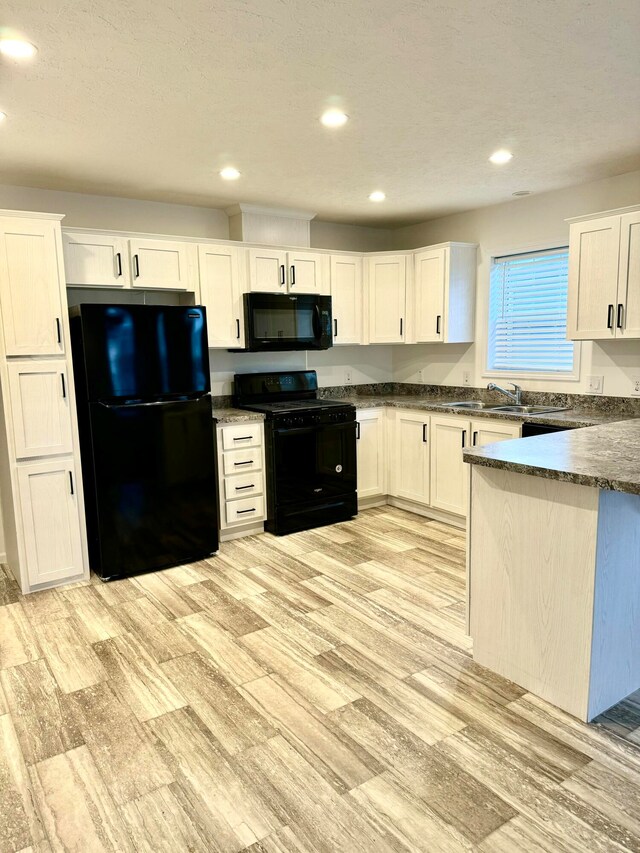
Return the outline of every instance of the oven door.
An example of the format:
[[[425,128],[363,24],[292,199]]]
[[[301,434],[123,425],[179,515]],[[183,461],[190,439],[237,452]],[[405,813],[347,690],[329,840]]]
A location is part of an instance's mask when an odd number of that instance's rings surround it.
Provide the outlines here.
[[[270,351],[326,349],[332,346],[331,296],[254,293],[244,294],[245,337],[246,349],[253,351]]]
[[[346,495],[356,497],[356,427],[355,420],[347,423],[319,425],[306,427],[274,429],[272,435],[272,468],[270,476],[272,495],[276,510],[291,513],[314,504],[329,504]]]

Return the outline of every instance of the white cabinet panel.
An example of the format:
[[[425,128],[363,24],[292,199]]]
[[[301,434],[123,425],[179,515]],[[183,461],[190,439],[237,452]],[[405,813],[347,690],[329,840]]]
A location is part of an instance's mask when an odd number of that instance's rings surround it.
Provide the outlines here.
[[[509,423],[497,420],[478,419],[471,422],[471,446],[476,447],[481,447],[493,443],[501,441],[519,438],[521,434],[521,423]]]
[[[386,481],[387,465],[386,442],[386,419],[384,407],[364,410],[357,410],[356,414],[357,424],[357,486],[359,499],[386,495],[387,491]]]
[[[431,420],[431,506],[459,515],[466,515],[467,505],[468,472],[463,460],[463,448],[470,444],[471,423],[463,418],[433,416]]]
[[[394,448],[392,478],[394,495],[421,504],[428,505],[430,496],[430,457],[429,452],[430,440],[430,416],[425,413],[411,411],[397,410],[395,414],[395,422],[393,428],[393,444]]]
[[[265,512],[264,499],[262,496],[254,496],[250,498],[233,501],[227,501],[225,504],[225,519],[227,525],[240,524],[245,524],[255,520],[260,521],[264,519]]]
[[[417,343],[437,341],[442,341],[444,337],[445,291],[445,279],[448,268],[448,249],[436,249],[417,253],[414,258],[415,268],[414,286],[415,290],[415,339]]]
[[[159,290],[165,289],[186,291],[195,289],[190,274],[189,252],[190,246],[186,243],[158,240],[148,240],[130,239],[129,246],[131,261],[132,287]]]
[[[13,431],[16,457],[20,459],[31,457],[67,453],[72,453],[71,413],[69,406],[69,390],[65,360],[39,361],[11,362],[7,365],[9,384]]]
[[[287,291],[286,276],[287,255],[286,251],[274,249],[248,249],[249,277],[249,290],[253,292],[260,292],[283,293]]]
[[[225,451],[242,449],[246,447],[260,446],[262,443],[262,425],[259,421],[254,423],[244,423],[229,425],[224,425],[221,430],[222,438],[222,446]]]
[[[62,312],[56,233],[59,223],[48,220],[32,220],[17,217],[2,219],[0,223],[0,306],[6,351],[6,355],[58,355],[64,352]]]
[[[612,339],[615,335],[615,318],[617,302],[620,237],[620,216],[610,216],[571,224],[570,229],[568,309],[567,335],[569,339]]]
[[[402,343],[405,339],[406,270],[407,258],[404,254],[394,256],[381,256],[368,259],[369,338],[369,343]]]
[[[297,293],[312,293],[328,295],[330,291],[328,269],[329,258],[326,254],[310,252],[299,251],[287,253],[287,258],[289,282],[289,291]]]
[[[264,481],[262,472],[254,472],[243,475],[224,477],[224,497],[226,501],[251,497],[255,495],[264,493]]]
[[[130,282],[126,240],[120,237],[98,234],[66,231],[62,234],[66,282],[68,286],[97,287],[114,287],[118,288],[129,287]]]
[[[362,257],[350,256],[332,255],[331,260],[331,287],[333,322],[333,341],[334,345],[363,343],[362,335],[363,276]]]
[[[20,505],[24,535],[24,544],[30,585],[46,583],[67,579],[82,574],[83,568],[79,513],[73,457],[59,460],[34,463],[18,467],[17,472]]]
[[[223,454],[223,472],[225,476],[253,471],[262,469],[262,447],[252,448],[253,449],[229,451]]]
[[[616,319],[619,323],[616,333],[619,337],[640,338],[640,211],[621,216],[620,257],[618,296],[618,306]]]
[[[235,247],[202,244],[198,247],[200,283],[200,300],[207,310],[207,324],[209,348],[231,348],[244,346],[244,331],[242,295],[242,286],[240,276],[240,262],[244,251]]]

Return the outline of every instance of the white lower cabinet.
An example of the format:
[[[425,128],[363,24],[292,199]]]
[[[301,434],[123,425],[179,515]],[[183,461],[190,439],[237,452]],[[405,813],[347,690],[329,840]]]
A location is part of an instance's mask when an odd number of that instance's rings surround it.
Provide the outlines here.
[[[503,421],[495,421],[487,419],[478,419],[471,422],[471,447],[481,447],[493,443],[501,441],[520,438],[521,434],[521,423],[510,423]]]
[[[69,453],[73,451],[71,414],[70,410],[69,389],[66,359],[52,360],[16,361],[7,363],[12,424],[16,459]]]
[[[370,409],[364,409],[356,411],[357,429],[357,479],[358,499],[381,497],[387,494],[386,411],[383,407]]]
[[[266,518],[264,466],[264,428],[262,422],[251,422],[236,424],[223,424],[217,427],[218,466],[219,474],[220,527],[224,538],[225,532],[232,535],[234,528],[253,523],[262,523]]]
[[[431,506],[458,515],[466,514],[467,494],[467,470],[463,460],[463,448],[471,443],[471,423],[464,418],[431,416]]]
[[[429,449],[431,440],[430,417],[427,412],[407,410],[396,410],[393,427],[393,463],[391,480],[393,496],[429,506],[430,500],[430,458]]]
[[[20,507],[29,582],[31,586],[63,580],[68,580],[83,574],[83,562],[76,474],[73,456],[49,461],[35,462],[22,465],[17,468],[17,477]]]

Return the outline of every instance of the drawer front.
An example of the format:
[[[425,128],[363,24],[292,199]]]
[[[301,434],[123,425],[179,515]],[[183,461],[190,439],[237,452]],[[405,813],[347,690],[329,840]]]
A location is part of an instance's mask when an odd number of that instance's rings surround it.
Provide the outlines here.
[[[262,471],[243,475],[228,477],[224,479],[225,500],[233,500],[243,498],[247,498],[257,494],[262,494],[264,491]]]
[[[248,423],[222,427],[222,443],[224,451],[231,450],[241,449],[245,447],[258,446],[262,443],[261,427],[261,423]]]
[[[261,470],[262,466],[262,451],[261,447],[256,447],[243,450],[239,450],[223,453],[223,471],[225,475],[240,474]]]
[[[264,520],[264,498],[261,496],[256,496],[246,499],[230,501],[225,503],[225,516],[227,525],[248,523],[253,520]]]

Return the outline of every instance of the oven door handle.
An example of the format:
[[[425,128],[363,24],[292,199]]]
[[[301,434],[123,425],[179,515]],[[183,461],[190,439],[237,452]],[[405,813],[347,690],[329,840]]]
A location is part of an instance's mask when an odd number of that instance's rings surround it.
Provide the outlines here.
[[[298,435],[308,433],[317,432],[328,428],[332,430],[349,431],[355,432],[356,421],[349,421],[341,423],[330,423],[307,425],[309,426],[273,428],[273,436],[283,436]]]

